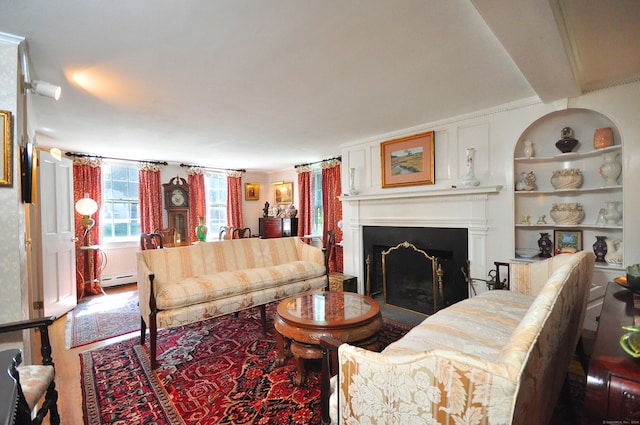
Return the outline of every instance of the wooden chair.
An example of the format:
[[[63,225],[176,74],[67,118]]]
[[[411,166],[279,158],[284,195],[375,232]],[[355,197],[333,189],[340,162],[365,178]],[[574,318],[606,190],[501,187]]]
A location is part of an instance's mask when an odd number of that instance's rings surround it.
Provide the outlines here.
[[[163,236],[158,233],[141,233],[140,238],[140,246],[141,250],[156,249],[160,249],[164,247],[163,240]]]
[[[250,238],[251,236],[251,230],[248,226],[244,228],[234,228],[232,238],[235,239],[246,238]]]
[[[162,240],[163,246],[170,247],[174,246],[175,244],[176,230],[175,228],[159,228],[154,230],[154,233],[160,234],[162,236]]]
[[[228,240],[233,239],[234,233],[235,228],[232,226],[221,226],[220,228],[219,235],[219,239],[222,240]]]
[[[329,291],[329,277],[330,271],[329,267],[330,265],[330,261],[332,257],[335,253],[335,230],[327,230],[325,233],[324,243],[323,247],[325,267],[326,271],[327,279],[327,286],[326,290]]]
[[[60,425],[60,418],[57,406],[58,393],[55,387],[55,369],[52,357],[52,350],[49,338],[48,327],[55,321],[56,317],[49,317],[9,323],[0,325],[0,333],[16,332],[28,329],[39,329],[41,353],[42,360],[40,365],[22,365],[22,351],[18,349],[11,349],[0,352],[0,424],[41,424],[49,412],[49,424],[54,425]],[[31,413],[41,400],[43,400],[34,418],[31,417]]]

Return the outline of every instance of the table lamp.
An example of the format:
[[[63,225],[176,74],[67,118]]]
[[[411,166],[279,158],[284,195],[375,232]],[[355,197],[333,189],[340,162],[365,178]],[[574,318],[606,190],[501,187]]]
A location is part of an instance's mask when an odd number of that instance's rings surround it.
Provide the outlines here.
[[[98,207],[97,202],[87,196],[76,201],[75,208],[78,213],[83,216],[81,223],[85,229],[86,241],[86,246],[91,246],[91,239],[90,230],[94,227],[95,221],[91,216],[97,211]]]

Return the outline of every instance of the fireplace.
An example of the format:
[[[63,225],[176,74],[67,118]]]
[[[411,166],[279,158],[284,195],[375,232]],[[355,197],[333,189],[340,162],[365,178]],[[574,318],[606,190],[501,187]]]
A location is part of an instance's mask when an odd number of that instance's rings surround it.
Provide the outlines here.
[[[372,296],[384,294],[386,303],[424,314],[432,314],[439,308],[443,308],[468,297],[468,285],[462,272],[467,265],[468,255],[468,229],[459,228],[408,227],[388,226],[362,226],[365,272],[365,291]],[[396,257],[395,261],[387,263],[387,276],[386,283],[383,277],[382,252],[406,241],[430,256],[436,257],[442,270],[442,300],[438,295],[430,262],[425,260],[419,253],[407,252],[404,257]]]

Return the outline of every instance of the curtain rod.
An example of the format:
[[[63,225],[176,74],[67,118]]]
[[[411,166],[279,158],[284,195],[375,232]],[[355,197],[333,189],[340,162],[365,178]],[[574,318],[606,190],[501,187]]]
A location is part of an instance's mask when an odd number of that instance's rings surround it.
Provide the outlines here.
[[[195,168],[199,168],[204,170],[217,171],[229,171],[246,172],[246,170],[244,169],[232,169],[218,168],[201,166],[181,163],[179,167]]]
[[[296,168],[321,163],[325,161],[338,160],[342,161],[341,160],[341,156],[337,156],[337,157],[330,158],[317,161],[308,163],[295,165],[294,168]]]
[[[65,156],[73,157],[86,158],[93,158],[106,159],[122,161],[135,162],[141,162],[159,165],[168,165],[168,162],[164,161],[148,160],[139,160],[120,158],[108,157],[97,155],[73,152],[65,152]]]

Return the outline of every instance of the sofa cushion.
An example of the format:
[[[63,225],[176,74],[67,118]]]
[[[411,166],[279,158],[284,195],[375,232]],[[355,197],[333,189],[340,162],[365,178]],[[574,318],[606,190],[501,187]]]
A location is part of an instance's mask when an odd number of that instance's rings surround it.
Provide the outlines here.
[[[324,266],[320,264],[306,261],[295,261],[275,266],[241,270],[227,271],[186,278],[176,283],[158,282],[156,286],[156,300],[158,309],[165,310],[221,299],[237,295],[260,291],[269,288],[324,275],[325,271]]]
[[[487,360],[495,360],[504,346],[511,336],[535,299],[531,296],[516,293],[509,291],[498,290],[485,292],[475,297],[464,300],[437,312],[426,319],[407,333],[404,337],[388,346],[382,353],[390,355],[402,355],[422,353],[432,349],[441,349],[458,351],[474,355]]]

